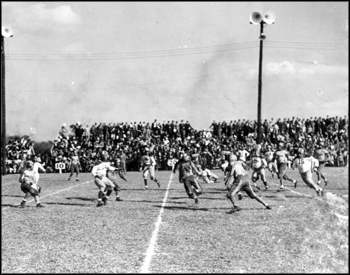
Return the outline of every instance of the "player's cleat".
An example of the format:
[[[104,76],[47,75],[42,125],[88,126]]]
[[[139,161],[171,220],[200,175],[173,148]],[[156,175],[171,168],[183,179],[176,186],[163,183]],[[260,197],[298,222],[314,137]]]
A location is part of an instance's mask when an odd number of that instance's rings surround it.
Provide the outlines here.
[[[230,214],[241,210],[243,209],[237,206],[234,206],[229,212]]]
[[[160,182],[158,181],[156,182],[159,188],[160,188]]]
[[[146,184],[145,189],[148,189],[148,186]]]
[[[328,182],[327,178],[326,180],[325,178],[325,186],[327,186]]]
[[[68,180],[69,182],[71,178],[69,176]]]
[[[238,195],[238,200],[242,200],[243,198],[243,196],[240,192]]]
[[[76,181],[80,181],[77,177]]]
[[[116,201],[123,201],[120,197],[116,197]]]
[[[280,189],[284,189],[285,188],[284,185],[280,185]]]
[[[266,209],[271,210],[273,208],[269,205],[266,205]]]
[[[40,203],[39,203],[35,206],[38,207],[45,207]]]
[[[102,201],[98,201],[97,206],[98,207],[103,206],[104,205]]]
[[[41,191],[41,187],[38,187],[38,192],[40,195]]]
[[[22,201],[20,205],[20,208],[25,208],[26,201]]]
[[[294,185],[294,188],[297,188],[297,185],[298,181],[296,180],[293,181]]]
[[[317,185],[320,185],[320,181],[317,181]]]
[[[195,198],[194,200],[196,205],[197,204],[198,204],[199,201],[198,198]]]

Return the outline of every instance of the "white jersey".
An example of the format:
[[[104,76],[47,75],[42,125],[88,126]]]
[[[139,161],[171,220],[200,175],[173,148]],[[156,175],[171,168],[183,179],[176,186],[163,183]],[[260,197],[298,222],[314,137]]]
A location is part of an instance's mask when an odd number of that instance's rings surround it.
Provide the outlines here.
[[[252,159],[252,165],[253,169],[258,169],[262,168],[267,167],[267,165],[266,160],[256,156],[255,155]]]
[[[244,149],[242,150],[238,150],[236,154],[238,158],[238,160],[241,160],[245,162],[247,157],[250,155],[248,151]]]
[[[115,170],[116,168],[111,166],[110,162],[103,162],[93,167],[91,173],[94,177],[97,176],[106,176],[107,169],[110,170]]]
[[[38,173],[39,171],[39,169],[45,172],[46,171],[42,165],[40,164],[42,163],[36,162],[35,162],[33,166],[33,169],[34,173]]]
[[[294,160],[294,165],[296,165],[299,171],[299,173],[305,173],[308,171],[312,171],[316,166],[317,168],[319,164],[318,160],[313,157],[305,157],[303,158],[298,158]]]

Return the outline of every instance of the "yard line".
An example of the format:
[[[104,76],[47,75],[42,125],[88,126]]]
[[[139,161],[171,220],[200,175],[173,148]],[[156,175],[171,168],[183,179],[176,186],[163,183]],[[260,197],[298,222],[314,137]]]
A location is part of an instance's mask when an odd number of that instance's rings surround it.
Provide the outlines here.
[[[54,193],[49,194],[41,197],[40,195],[40,200],[41,200],[46,197],[54,195],[64,191],[66,191],[81,185],[91,182],[91,181],[92,180],[88,181],[75,185],[72,186],[68,188],[60,190]],[[26,202],[29,203],[30,203],[34,201],[34,199],[31,200]],[[11,208],[9,207],[6,207],[4,208],[1,209],[4,210]]]
[[[149,270],[150,262],[151,262],[155,247],[158,234],[160,225],[161,224],[162,216],[168,195],[173,176],[172,172],[170,178],[167,188],[162,204],[159,215],[158,216],[157,221],[155,224],[155,228],[152,234],[152,236],[148,247],[146,252],[146,256],[142,265],[140,273],[150,273]]]

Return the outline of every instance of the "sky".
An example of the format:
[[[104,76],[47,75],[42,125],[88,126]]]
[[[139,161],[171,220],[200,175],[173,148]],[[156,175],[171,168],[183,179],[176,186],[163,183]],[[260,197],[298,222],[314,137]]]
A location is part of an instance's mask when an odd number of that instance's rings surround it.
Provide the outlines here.
[[[83,126],[102,122],[106,123],[129,122],[178,121],[187,120],[197,129],[208,128],[213,121],[228,121],[242,119],[257,120],[260,26],[250,23],[250,15],[255,12],[275,14],[275,22],[264,26],[264,36],[262,55],[262,80],[261,115],[262,119],[299,117],[304,118],[348,115],[348,14],[349,2],[131,2],[10,2],[2,1],[2,26],[9,26],[13,31],[13,37],[5,38],[6,135],[29,135],[32,140],[41,141],[54,140],[63,123],[70,125],[79,121]]]

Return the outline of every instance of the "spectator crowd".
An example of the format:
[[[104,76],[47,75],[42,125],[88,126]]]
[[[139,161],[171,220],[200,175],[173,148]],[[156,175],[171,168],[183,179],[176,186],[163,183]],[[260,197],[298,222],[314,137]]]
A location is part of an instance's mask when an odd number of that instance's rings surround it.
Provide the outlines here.
[[[34,159],[34,155],[39,157],[47,172],[58,172],[55,168],[56,163],[65,163],[66,171],[70,171],[70,165],[71,157],[74,151],[78,152],[80,160],[82,172],[90,172],[92,167],[99,159],[101,155],[107,153],[112,164],[119,158],[127,171],[138,171],[142,152],[147,146],[154,154],[158,170],[170,170],[174,159],[176,159],[179,151],[188,151],[193,154],[198,154],[202,166],[212,169],[217,168],[220,157],[222,151],[228,151],[235,152],[240,149],[245,149],[249,151],[256,145],[257,133],[257,122],[253,120],[238,119],[229,122],[223,121],[213,121],[208,129],[194,129],[188,121],[165,121],[161,123],[155,120],[151,123],[143,122],[98,123],[83,126],[80,122],[70,125],[62,124],[57,136],[53,142],[50,152],[36,155],[34,149],[35,143],[25,136],[18,140],[10,140],[6,146],[6,158],[7,173],[17,173],[19,165],[22,159]],[[290,118],[265,120],[261,122],[262,144],[263,151],[267,145],[275,146],[281,140],[285,142],[286,149],[294,156],[297,149],[303,147],[309,154],[313,154],[316,144],[322,142],[330,153],[329,166],[347,166],[348,156],[348,117],[331,117],[327,116],[304,119],[294,117]]]

